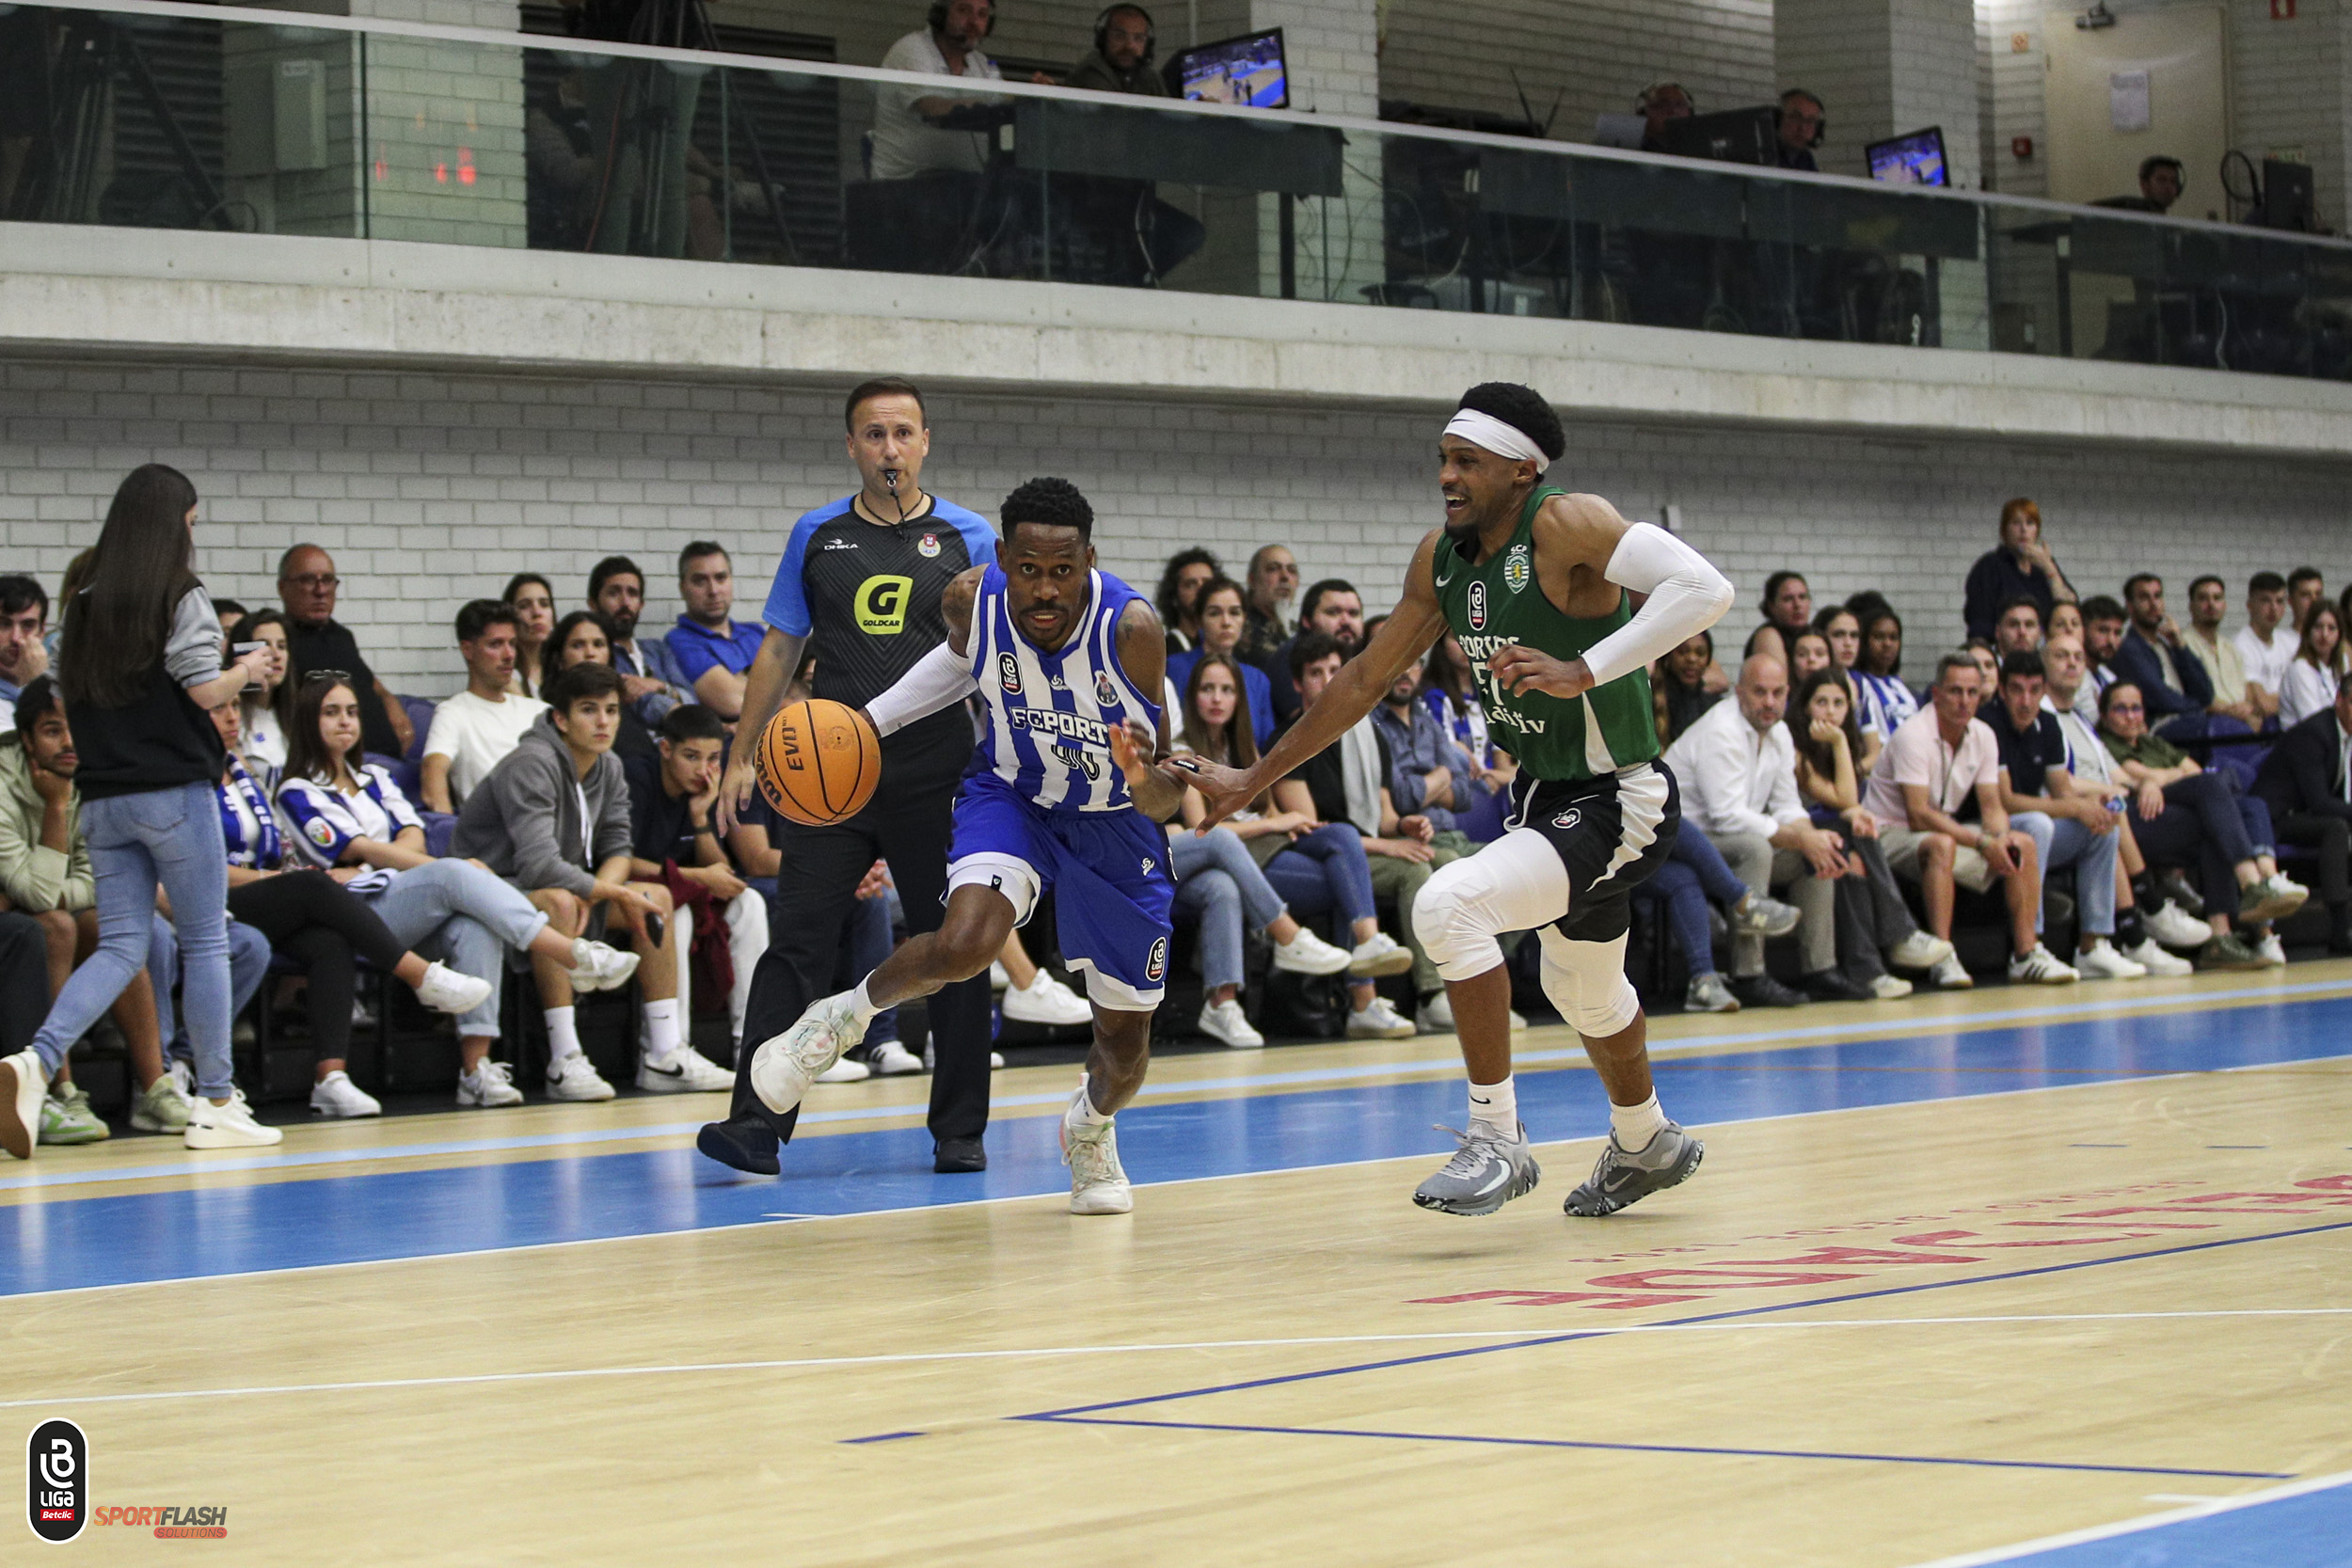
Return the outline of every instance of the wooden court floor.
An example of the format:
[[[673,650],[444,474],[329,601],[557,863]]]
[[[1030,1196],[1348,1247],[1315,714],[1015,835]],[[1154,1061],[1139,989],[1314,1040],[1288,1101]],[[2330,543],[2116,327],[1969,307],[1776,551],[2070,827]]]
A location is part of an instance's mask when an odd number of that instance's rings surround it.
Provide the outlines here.
[[[1001,1073],[987,1179],[929,1176],[917,1080],[827,1088],[782,1180],[739,1181],[685,1147],[717,1096],[294,1130],[271,1158],[202,1156],[134,1138],[0,1167],[0,1292],[9,1295],[0,1400],[23,1431],[65,1415],[87,1433],[96,1506],[227,1506],[225,1540],[160,1542],[143,1526],[93,1525],[68,1551],[111,1561],[183,1551],[256,1562],[1608,1564],[1612,1565],[2352,1562],[2352,962],[2148,986],[2091,986],[1659,1022],[1661,1096],[1709,1146],[1697,1179],[1606,1222],[1560,1214],[1606,1123],[1597,1085],[1559,1031],[1525,1037],[1521,1101],[1546,1165],[1537,1192],[1482,1222],[1423,1213],[1406,1196],[1447,1150],[1462,1096],[1449,1039],[1176,1058],[1120,1125],[1137,1212],[1112,1220],[1067,1215],[1051,1138],[1069,1069]]]

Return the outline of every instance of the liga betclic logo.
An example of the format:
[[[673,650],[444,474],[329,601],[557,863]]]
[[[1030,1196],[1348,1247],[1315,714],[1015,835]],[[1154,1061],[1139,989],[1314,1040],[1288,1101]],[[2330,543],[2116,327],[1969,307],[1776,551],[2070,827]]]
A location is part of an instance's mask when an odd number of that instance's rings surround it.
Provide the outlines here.
[[[38,1537],[54,1544],[73,1541],[88,1524],[150,1529],[159,1539],[225,1539],[228,1510],[225,1505],[91,1506],[87,1438],[72,1420],[54,1418],[35,1427],[27,1442],[28,1524]]]

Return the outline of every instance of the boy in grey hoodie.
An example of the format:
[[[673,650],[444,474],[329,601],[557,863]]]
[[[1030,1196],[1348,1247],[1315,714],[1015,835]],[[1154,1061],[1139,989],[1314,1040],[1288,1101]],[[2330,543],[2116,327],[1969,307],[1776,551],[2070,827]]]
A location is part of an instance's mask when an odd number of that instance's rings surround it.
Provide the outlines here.
[[[656,1093],[730,1088],[734,1077],[687,1044],[676,1001],[683,932],[664,886],[629,879],[632,836],[625,770],[612,752],[626,686],[608,664],[583,663],[560,672],[544,688],[549,710],[466,800],[455,829],[453,854],[477,860],[526,894],[560,931],[579,937],[609,918],[619,921],[641,960],[636,975],[644,1001],[638,1086]],[[569,976],[562,968],[532,958],[551,1045],[547,1087],[552,1100],[610,1100],[614,1092],[580,1051]]]

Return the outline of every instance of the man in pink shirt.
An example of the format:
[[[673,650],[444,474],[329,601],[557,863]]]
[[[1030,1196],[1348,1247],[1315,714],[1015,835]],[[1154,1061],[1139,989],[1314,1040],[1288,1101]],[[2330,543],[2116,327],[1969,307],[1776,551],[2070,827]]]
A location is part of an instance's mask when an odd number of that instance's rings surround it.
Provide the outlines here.
[[[2058,961],[2036,937],[2042,874],[2033,839],[2011,826],[1998,792],[1999,747],[1990,727],[1975,716],[1983,696],[1981,674],[1970,654],[1954,651],[1938,661],[1931,706],[1897,726],[1873,771],[1864,804],[1883,824],[1880,841],[1895,872],[1921,883],[1931,931],[1949,940],[1955,882],[1986,893],[1995,879],[2002,880],[2011,921],[2012,956],[2008,971],[2011,981],[2054,984],[2077,980],[2077,971]],[[1955,954],[1930,974],[1939,987],[1972,984]]]

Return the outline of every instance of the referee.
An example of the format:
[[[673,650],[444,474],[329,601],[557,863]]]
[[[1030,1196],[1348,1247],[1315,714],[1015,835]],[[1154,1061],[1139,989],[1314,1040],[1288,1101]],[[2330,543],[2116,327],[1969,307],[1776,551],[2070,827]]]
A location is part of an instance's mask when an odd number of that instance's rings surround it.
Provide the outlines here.
[[[809,511],[794,525],[765,609],[766,637],[748,672],[738,737],[720,794],[724,826],[747,808],[755,786],[755,740],[775,712],[806,644],[818,649],[815,695],[862,707],[946,640],[941,595],[961,571],[994,562],[995,535],[984,517],[924,492],[919,482],[930,437],[921,392],[905,379],[880,377],[854,388],[845,403],[848,451],[863,480],[860,493]],[[790,1027],[811,1002],[829,992],[856,889],[877,858],[888,862],[914,933],[941,925],[955,792],[976,745],[969,715],[958,705],[884,738],[880,787],[857,816],[826,828],[803,827],[779,818],[778,906],[787,911],[752,982],[730,1117],[702,1128],[696,1145],[708,1157],[746,1172],[774,1174],[798,1116],[771,1117],[750,1088],[748,1069],[757,1043]],[[928,1006],[934,1061],[929,1120],[938,1173],[984,1171],[991,1048],[989,980],[985,974],[938,990]]]

